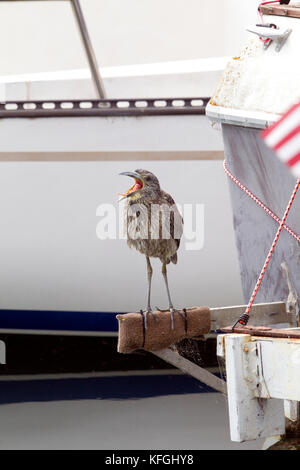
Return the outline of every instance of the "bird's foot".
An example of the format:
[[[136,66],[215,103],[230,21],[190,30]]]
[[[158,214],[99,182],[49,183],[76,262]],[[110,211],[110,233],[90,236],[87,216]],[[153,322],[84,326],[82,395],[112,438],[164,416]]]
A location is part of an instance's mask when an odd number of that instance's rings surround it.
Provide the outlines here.
[[[157,323],[158,319],[157,316],[155,314],[152,310],[151,308],[147,308],[147,309],[143,311],[141,308],[140,313],[143,317],[144,325],[145,329],[147,329],[148,317],[149,314],[151,314]]]
[[[170,307],[171,319],[171,328],[174,329],[174,313],[178,313],[184,321],[185,323],[185,331],[187,328],[186,324],[187,320],[186,310],[185,308],[181,311],[173,307]]]
[[[175,308],[172,306],[170,306],[169,309],[171,316],[171,328],[174,329],[174,313],[178,313],[183,319],[185,323],[185,330],[187,330],[187,317],[186,310],[184,307],[181,312],[180,310]],[[157,307],[155,307],[158,311],[162,312],[165,310],[162,310]]]

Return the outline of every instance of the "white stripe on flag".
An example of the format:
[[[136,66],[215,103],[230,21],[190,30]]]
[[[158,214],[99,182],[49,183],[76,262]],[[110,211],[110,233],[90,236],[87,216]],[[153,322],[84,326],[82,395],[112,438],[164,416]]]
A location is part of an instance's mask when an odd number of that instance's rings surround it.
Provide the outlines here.
[[[277,155],[278,153],[279,158],[285,162],[286,162],[292,158],[299,153],[300,149],[300,132],[293,137],[289,140],[283,145],[277,149],[276,150]]]
[[[296,127],[299,125],[300,119],[300,106],[299,106],[272,130],[270,132],[264,139],[267,145],[273,147],[279,142]]]

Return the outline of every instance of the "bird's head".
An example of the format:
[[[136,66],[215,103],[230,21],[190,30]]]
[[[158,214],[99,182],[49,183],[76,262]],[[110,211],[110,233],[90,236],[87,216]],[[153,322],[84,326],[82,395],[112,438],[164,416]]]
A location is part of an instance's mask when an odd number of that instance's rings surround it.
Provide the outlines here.
[[[130,200],[135,201],[144,197],[154,196],[158,192],[160,191],[160,185],[158,179],[154,174],[149,171],[141,169],[138,169],[133,172],[123,172],[119,174],[127,176],[134,178],[135,182],[124,194],[119,194],[122,196],[119,200],[126,198],[130,198]]]

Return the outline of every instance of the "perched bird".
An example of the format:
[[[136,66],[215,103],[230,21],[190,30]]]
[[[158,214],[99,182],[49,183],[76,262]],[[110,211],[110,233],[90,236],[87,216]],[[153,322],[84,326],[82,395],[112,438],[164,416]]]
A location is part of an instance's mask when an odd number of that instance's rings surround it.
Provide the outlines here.
[[[125,206],[124,213],[128,247],[136,249],[146,257],[148,280],[148,292],[147,309],[143,311],[145,322],[145,327],[147,327],[147,317],[150,312],[156,318],[151,308],[150,298],[151,294],[152,267],[150,261],[150,257],[155,257],[160,259],[162,263],[162,272],[165,282],[171,315],[172,328],[174,328],[174,313],[176,312],[184,318],[185,314],[174,308],[173,303],[171,299],[167,275],[167,265],[171,262],[177,264],[177,251],[179,247],[183,229],[183,220],[172,197],[160,188],[160,184],[158,178],[148,170],[138,169],[133,172],[124,172],[119,174],[134,178],[135,183],[126,193],[122,194],[120,200],[125,199]]]

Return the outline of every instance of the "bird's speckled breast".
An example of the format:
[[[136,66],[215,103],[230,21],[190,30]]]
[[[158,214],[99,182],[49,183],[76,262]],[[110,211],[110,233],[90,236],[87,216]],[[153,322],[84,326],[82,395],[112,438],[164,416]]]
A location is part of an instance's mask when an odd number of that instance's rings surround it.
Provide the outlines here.
[[[129,200],[125,202],[124,213],[128,247],[136,249],[147,256],[160,258],[162,262],[168,263],[172,260],[175,264],[177,261],[177,252],[182,232],[182,219],[176,207],[170,212],[170,204],[157,204],[157,201],[151,202],[145,198],[138,203]]]

